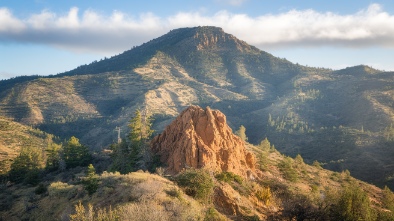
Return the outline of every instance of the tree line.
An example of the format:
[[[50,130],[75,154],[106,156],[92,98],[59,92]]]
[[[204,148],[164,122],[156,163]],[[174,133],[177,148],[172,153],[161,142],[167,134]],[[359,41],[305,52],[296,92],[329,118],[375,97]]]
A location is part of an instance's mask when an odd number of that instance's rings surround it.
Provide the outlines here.
[[[73,168],[79,166],[86,166],[92,161],[92,156],[87,146],[83,145],[79,142],[79,139],[73,136],[61,144],[54,143],[50,134],[47,138],[49,143],[45,149],[36,148],[28,146],[22,147],[20,153],[13,161],[9,172],[5,178],[12,182],[30,184],[34,185],[39,183],[41,177],[46,173],[58,170],[62,171],[69,168]]]

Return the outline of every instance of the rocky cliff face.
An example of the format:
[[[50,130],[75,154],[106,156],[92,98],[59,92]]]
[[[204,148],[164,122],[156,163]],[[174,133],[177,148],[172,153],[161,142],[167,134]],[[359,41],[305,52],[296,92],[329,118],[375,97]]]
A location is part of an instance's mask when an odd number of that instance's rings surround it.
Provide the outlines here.
[[[168,172],[174,174],[180,172],[182,169],[190,167],[197,168],[204,168],[215,172],[227,171],[244,176],[252,176],[254,170],[255,158],[251,153],[247,152],[243,141],[238,137],[233,134],[231,129],[226,122],[226,116],[218,110],[211,110],[208,106],[205,110],[197,106],[190,106],[179,115],[162,133],[153,139],[151,145],[153,152],[160,155],[160,161],[168,166]]]

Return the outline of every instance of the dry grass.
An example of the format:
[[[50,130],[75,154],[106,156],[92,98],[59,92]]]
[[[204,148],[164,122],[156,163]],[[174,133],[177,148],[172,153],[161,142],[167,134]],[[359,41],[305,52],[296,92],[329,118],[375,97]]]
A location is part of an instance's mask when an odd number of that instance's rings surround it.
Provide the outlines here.
[[[42,149],[47,147],[48,142],[52,142],[52,137],[47,137],[49,135],[37,129],[32,128],[13,121],[11,119],[5,118],[0,116],[0,175],[8,172],[11,164],[14,158],[18,156],[22,147],[27,147],[38,148]]]
[[[257,217],[261,219],[267,219],[270,215],[278,217],[279,212],[284,208],[285,202],[290,205],[293,201],[286,197],[299,196],[306,197],[309,201],[319,203],[321,199],[321,193],[339,192],[344,187],[355,180],[345,173],[336,173],[313,166],[302,163],[293,166],[299,178],[292,182],[284,178],[277,165],[285,158],[279,152],[270,150],[262,150],[252,145],[247,148],[257,154],[263,152],[267,155],[266,170],[260,173],[259,177],[254,180],[245,179],[241,182],[232,181],[228,183],[214,179],[215,194],[218,194],[217,188],[222,188],[220,203],[228,208],[215,208],[217,201],[213,203],[205,202],[198,202],[184,193],[175,183],[158,175],[144,172],[135,172],[124,175],[105,172],[99,176],[99,185],[96,193],[89,196],[82,186],[78,183],[79,177],[84,176],[81,169],[67,172],[76,175],[72,179],[60,181],[62,177],[71,177],[59,174],[52,183],[46,183],[48,192],[40,195],[34,195],[35,188],[30,188],[14,186],[6,190],[8,195],[13,196],[8,199],[10,207],[0,212],[0,217],[5,217],[6,220],[19,220],[24,219],[28,216],[33,219],[69,220],[71,214],[77,214],[75,207],[80,201],[85,210],[84,215],[89,216],[106,217],[116,214],[122,220],[201,220],[205,218],[213,220],[219,217],[224,220],[223,214],[232,219],[253,219]],[[378,206],[380,202],[381,190],[373,186],[360,182],[359,185],[367,192],[374,204]],[[89,214],[89,203],[95,208]],[[292,163],[299,162],[292,159]]]
[[[104,172],[99,178],[99,186],[97,192],[89,196],[82,185],[78,184],[78,176],[84,176],[80,174],[72,181],[66,182],[56,181],[48,184],[48,192],[41,195],[34,194],[35,187],[28,188],[20,186],[12,186],[7,193],[13,196],[9,203],[10,207],[6,210],[0,211],[0,217],[4,217],[8,220],[21,220],[28,215],[30,219],[37,220],[68,220],[71,214],[75,214],[75,205],[82,202],[88,212],[88,203],[93,205],[95,214],[108,215],[110,208],[117,211],[122,220],[202,220],[206,210],[203,205],[186,195],[172,182],[160,176],[143,172],[136,172],[123,175],[116,173],[110,173]]]

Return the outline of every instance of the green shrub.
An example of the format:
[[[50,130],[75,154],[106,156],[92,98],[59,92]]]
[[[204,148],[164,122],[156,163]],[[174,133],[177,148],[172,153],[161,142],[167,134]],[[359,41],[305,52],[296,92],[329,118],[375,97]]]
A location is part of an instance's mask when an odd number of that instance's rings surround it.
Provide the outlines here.
[[[258,188],[255,188],[255,196],[262,202],[266,205],[270,205],[270,204],[272,200],[272,194],[270,188],[271,187],[262,187],[258,186]]]
[[[183,188],[186,194],[200,200],[207,200],[211,195],[213,192],[214,183],[210,175],[207,171],[195,169],[189,169],[182,172],[177,176],[175,177],[175,181],[179,186]]]
[[[311,188],[312,193],[317,193],[319,188],[319,186],[315,184],[313,184],[312,183]]]
[[[316,159],[312,164],[312,166],[316,167],[320,169],[322,169],[321,165]]]
[[[168,190],[165,191],[167,195],[171,196],[172,197],[179,198],[177,199],[181,198],[181,194],[179,190],[176,188],[170,188],[172,189]]]
[[[242,177],[231,172],[223,172],[218,174],[214,177],[218,180],[229,183],[234,182],[238,182],[236,183],[242,184],[243,181]]]
[[[359,187],[353,183],[343,191],[339,198],[338,202],[333,208],[333,217],[338,220],[375,220],[374,213],[373,209],[371,207],[369,198],[366,192],[365,192]]]
[[[207,209],[204,219],[204,221],[216,221],[227,220],[223,217],[222,217],[220,213],[214,208],[211,207]]]
[[[394,211],[394,195],[392,191],[386,186],[385,186],[382,192],[382,204],[384,207],[385,208],[389,210],[393,213]]]
[[[260,170],[265,171],[269,170],[268,169],[268,164],[269,166],[268,162],[269,160],[268,156],[268,152],[263,152],[258,155],[258,162],[260,166]]]
[[[40,195],[46,192],[47,192],[47,187],[42,183],[40,183],[35,189],[35,194]]]
[[[252,215],[254,216],[243,216],[242,220],[249,221],[260,221],[260,218],[256,215]]]
[[[64,197],[71,198],[77,194],[78,192],[78,186],[73,185],[65,183],[59,181],[57,182],[51,183],[48,188],[48,193],[50,197]]]
[[[298,176],[297,172],[293,167],[293,160],[289,157],[287,157],[281,161],[278,165],[278,166],[284,177],[286,179],[292,182],[296,182],[298,180]]]

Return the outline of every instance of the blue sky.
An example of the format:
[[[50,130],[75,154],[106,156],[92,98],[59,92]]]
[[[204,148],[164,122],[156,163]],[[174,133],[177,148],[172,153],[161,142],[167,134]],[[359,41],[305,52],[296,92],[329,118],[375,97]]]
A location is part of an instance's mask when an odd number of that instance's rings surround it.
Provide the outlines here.
[[[185,1],[177,0],[155,1],[150,0],[140,1],[112,0],[76,0],[58,1],[52,0],[10,1],[0,0],[0,80],[16,76],[37,74],[44,75],[60,73],[90,62],[115,55],[162,35],[175,28],[209,25],[222,27],[227,32],[250,44],[281,58],[285,58],[295,63],[311,66],[338,69],[361,64],[365,64],[381,70],[394,70],[394,1],[340,0],[323,1],[309,0],[203,0]]]

